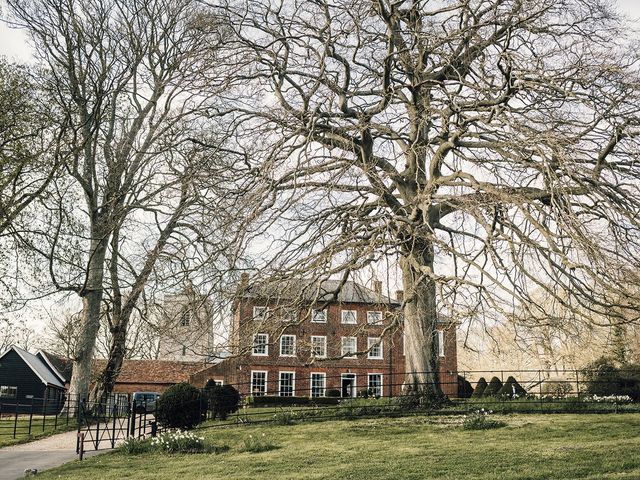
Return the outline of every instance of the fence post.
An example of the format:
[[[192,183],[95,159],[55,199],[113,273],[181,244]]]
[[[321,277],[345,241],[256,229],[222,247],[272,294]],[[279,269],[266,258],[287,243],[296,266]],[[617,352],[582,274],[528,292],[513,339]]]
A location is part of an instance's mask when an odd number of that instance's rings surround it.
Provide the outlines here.
[[[45,390],[45,395],[43,401],[43,417],[42,430],[44,433],[46,425],[46,421],[47,409],[46,411],[47,403],[47,395]]]
[[[84,434],[81,438],[80,430],[81,432],[81,426],[82,410],[84,406],[84,400],[80,401],[80,397],[78,395],[76,398],[76,404],[77,426],[77,438],[76,453],[80,454],[81,450],[81,446],[84,442]],[[68,415],[69,408],[67,408],[67,419]],[[74,401],[69,400],[70,405]]]
[[[116,421],[117,407],[114,401],[114,404],[112,408],[112,412],[113,420],[112,425],[111,446],[113,449],[115,446],[115,439]]]
[[[579,374],[579,370],[577,370],[575,371],[576,375],[576,393],[579,401],[580,397],[580,393]]]
[[[100,415],[100,414],[99,410],[96,416],[96,433],[94,445],[96,451],[97,449],[98,451],[99,441]],[[93,412],[95,412],[96,402],[94,402],[94,407]],[[98,404],[98,410],[100,407],[98,402]]]
[[[78,441],[79,447],[77,451],[79,455],[79,460],[82,461],[84,456],[84,443],[85,435],[83,432],[82,434],[78,433]]]
[[[28,431],[28,435],[31,436],[32,425],[33,419],[33,415],[34,403],[35,399],[32,395],[31,399],[30,412],[29,416]]]
[[[129,432],[131,437],[135,437],[135,429],[136,413],[135,402],[131,402],[130,409],[129,417],[130,419],[129,428]]]
[[[14,423],[13,438],[15,439],[17,435],[17,426],[18,418],[19,402],[17,392],[16,395],[15,412],[14,419]]]
[[[57,431],[57,427],[58,417],[60,410],[59,411],[60,403],[60,393],[58,392],[55,404],[54,413],[54,431]]]
[[[540,410],[541,412],[544,411],[544,407],[542,391],[542,387],[541,370],[538,370],[539,391]]]

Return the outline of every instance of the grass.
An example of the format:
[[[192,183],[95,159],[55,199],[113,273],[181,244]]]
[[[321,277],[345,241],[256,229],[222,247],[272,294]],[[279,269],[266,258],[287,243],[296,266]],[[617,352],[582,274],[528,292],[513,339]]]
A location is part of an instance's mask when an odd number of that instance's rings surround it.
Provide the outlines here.
[[[14,419],[0,419],[0,448],[5,446],[25,443],[37,439],[46,437],[54,434],[76,429],[77,427],[74,419],[70,419],[69,424],[65,426],[65,418],[59,418],[56,426],[55,418],[47,416],[44,423],[42,417],[34,417],[32,421],[31,433],[29,433],[29,418],[18,418],[16,429],[16,438],[13,438],[14,428]]]
[[[38,474],[41,479],[131,478],[136,480],[185,478],[202,479],[243,479],[266,478],[291,479],[367,479],[371,478],[408,479],[436,478],[441,479],[575,479],[640,478],[640,435],[640,414],[610,415],[518,415],[495,416],[509,425],[497,430],[463,430],[461,416],[386,418],[299,423],[292,425],[263,424],[199,429],[197,435],[203,435],[212,443],[228,445],[230,450],[219,454],[171,455],[153,453],[131,456],[116,451]],[[263,433],[276,448],[258,453],[246,451],[246,442],[250,435],[262,438]]]

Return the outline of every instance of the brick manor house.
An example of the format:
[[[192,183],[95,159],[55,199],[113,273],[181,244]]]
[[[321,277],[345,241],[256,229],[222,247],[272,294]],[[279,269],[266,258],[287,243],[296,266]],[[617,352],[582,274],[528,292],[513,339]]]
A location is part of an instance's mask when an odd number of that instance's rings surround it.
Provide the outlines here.
[[[204,384],[209,378],[236,386],[243,395],[304,396],[314,397],[332,395],[354,397],[364,389],[377,396],[401,395],[405,369],[403,333],[401,312],[402,292],[398,291],[394,300],[382,294],[382,282],[375,281],[372,290],[350,281],[343,284],[336,280],[329,280],[316,284],[301,282],[265,291],[248,285],[248,277],[244,276],[240,286],[233,313],[231,357],[196,374],[191,380],[196,385]],[[438,325],[437,342],[441,387],[446,395],[457,396],[456,324],[441,320]]]

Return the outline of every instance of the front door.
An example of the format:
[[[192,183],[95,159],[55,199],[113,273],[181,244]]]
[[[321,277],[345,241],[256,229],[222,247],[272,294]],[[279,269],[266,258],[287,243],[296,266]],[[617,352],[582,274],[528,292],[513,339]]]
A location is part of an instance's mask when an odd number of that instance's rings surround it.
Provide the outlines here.
[[[356,393],[355,374],[342,374],[341,381],[341,397],[355,397]]]

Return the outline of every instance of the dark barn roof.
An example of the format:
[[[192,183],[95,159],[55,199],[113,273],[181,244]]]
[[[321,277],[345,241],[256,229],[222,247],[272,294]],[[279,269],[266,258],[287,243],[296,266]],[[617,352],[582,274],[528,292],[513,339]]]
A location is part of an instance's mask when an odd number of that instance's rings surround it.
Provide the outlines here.
[[[1,355],[0,358],[1,359],[10,352],[13,351],[19,355],[19,356],[24,362],[46,386],[53,386],[61,389],[65,388],[61,374],[48,366],[43,359],[15,345]]]

